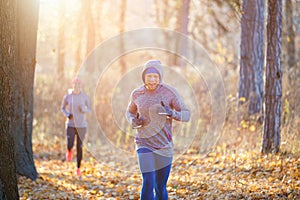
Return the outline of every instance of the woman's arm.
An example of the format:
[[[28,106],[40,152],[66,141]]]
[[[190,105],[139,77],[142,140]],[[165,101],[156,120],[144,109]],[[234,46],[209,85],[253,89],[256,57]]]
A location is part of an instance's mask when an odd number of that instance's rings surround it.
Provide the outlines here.
[[[63,98],[61,106],[61,109],[62,113],[66,116],[64,117],[69,117],[70,113],[66,110],[66,108],[68,104],[67,97],[67,96],[66,94]]]

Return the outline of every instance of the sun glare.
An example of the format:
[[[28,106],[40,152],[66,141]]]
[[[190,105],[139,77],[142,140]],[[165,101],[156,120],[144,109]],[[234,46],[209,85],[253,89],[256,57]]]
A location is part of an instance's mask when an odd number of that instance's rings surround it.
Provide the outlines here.
[[[79,3],[78,0],[40,0],[40,4],[43,5],[52,6],[56,6],[60,5],[65,4],[66,8],[73,7]]]

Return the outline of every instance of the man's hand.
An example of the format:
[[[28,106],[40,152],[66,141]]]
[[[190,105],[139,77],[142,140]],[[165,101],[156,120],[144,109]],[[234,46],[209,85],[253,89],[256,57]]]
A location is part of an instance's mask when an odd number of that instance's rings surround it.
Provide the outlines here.
[[[132,123],[131,124],[133,129],[135,129],[140,128],[144,125],[145,121],[144,117],[138,115],[140,114],[138,112],[135,117],[132,119]]]
[[[174,111],[169,107],[171,106],[165,105],[163,101],[161,101],[161,104],[164,109],[165,109],[165,113],[163,113],[169,117],[173,117],[174,113]]]

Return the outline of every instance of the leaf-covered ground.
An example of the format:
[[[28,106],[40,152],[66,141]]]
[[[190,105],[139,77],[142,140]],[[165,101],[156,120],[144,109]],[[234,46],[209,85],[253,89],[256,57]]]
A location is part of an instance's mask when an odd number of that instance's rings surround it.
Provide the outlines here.
[[[262,155],[257,152],[252,152],[234,153],[234,151],[225,151],[221,148],[217,148],[203,158],[194,150],[190,150],[176,160],[173,165],[168,185],[169,199],[260,199],[300,199],[300,160],[299,156],[290,154],[270,155]],[[35,162],[37,169],[39,173],[39,177],[36,181],[32,181],[23,177],[19,177],[19,191],[21,199],[139,199],[139,192],[141,188],[141,175],[137,172],[130,173],[119,170],[115,170],[105,162],[98,162],[85,154],[85,157],[82,164],[82,175],[77,177],[74,173],[75,165],[75,159],[71,162],[65,162],[63,158],[64,153],[59,153],[55,155],[36,155]],[[112,165],[119,165],[116,160]]]

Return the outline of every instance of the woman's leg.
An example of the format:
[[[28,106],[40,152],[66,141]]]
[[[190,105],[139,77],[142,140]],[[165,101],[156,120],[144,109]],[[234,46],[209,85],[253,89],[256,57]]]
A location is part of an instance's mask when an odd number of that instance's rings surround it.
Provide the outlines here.
[[[67,139],[67,147],[68,151],[72,149],[74,145],[74,141],[75,137],[76,129],[72,127],[67,127],[66,133]]]
[[[76,144],[77,152],[77,168],[80,168],[81,164],[82,156],[83,158],[83,153],[82,149],[83,141],[85,137],[86,132],[86,128],[76,128],[76,134],[77,132],[76,136],[78,137],[76,137],[77,143],[76,141],[77,146]]]
[[[155,175],[155,162],[154,158],[153,153],[152,151],[146,148],[142,148],[137,150],[138,156],[138,160],[140,169],[142,173],[142,176],[143,180],[141,193],[140,198],[142,200],[152,200],[154,199],[154,195]]]

